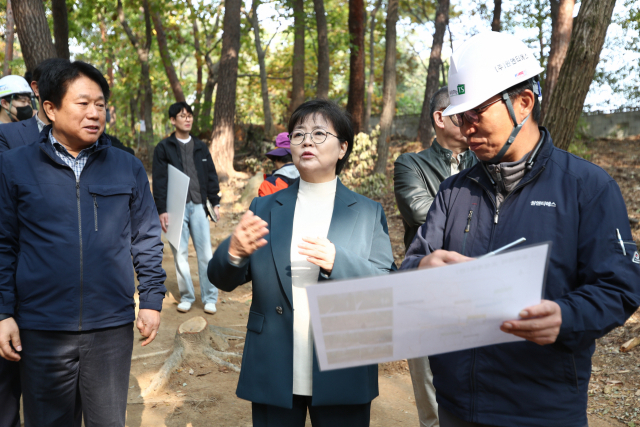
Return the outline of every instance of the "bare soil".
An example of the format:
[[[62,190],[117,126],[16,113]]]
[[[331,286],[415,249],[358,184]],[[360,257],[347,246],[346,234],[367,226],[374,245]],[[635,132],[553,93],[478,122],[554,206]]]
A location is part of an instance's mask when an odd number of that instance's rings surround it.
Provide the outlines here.
[[[163,264],[167,274],[167,297],[163,304],[161,329],[155,341],[145,348],[135,344],[131,371],[127,418],[127,427],[155,426],[183,427],[218,426],[222,427],[251,426],[251,404],[236,397],[235,390],[239,375],[228,368],[219,366],[204,356],[188,358],[171,376],[168,385],[153,395],[143,398],[140,394],[148,385],[167,357],[168,353],[142,358],[138,357],[166,350],[171,351],[176,330],[181,323],[195,316],[203,316],[212,324],[244,332],[252,296],[250,284],[243,285],[230,293],[220,291],[218,309],[215,315],[205,314],[199,297],[189,313],[179,313],[176,309],[179,298],[173,256],[167,244]],[[640,426],[640,346],[628,353],[619,352],[620,345],[633,337],[629,331],[640,321],[639,312],[624,326],[616,329],[598,341],[593,359],[594,369],[590,385],[588,414],[590,427],[627,426]],[[624,141],[602,140],[588,144],[586,155],[612,175],[620,185],[627,204],[635,241],[640,241],[640,184],[637,178],[640,174],[639,139],[629,139]],[[406,360],[380,365],[379,373],[380,396],[372,402],[372,427],[418,426],[418,416]],[[236,203],[247,179],[238,178],[222,185],[223,216],[218,223],[211,226],[212,244],[214,248],[230,234],[242,213],[242,207]],[[399,266],[403,258],[404,250],[402,241],[403,229],[392,190],[381,198],[387,216],[394,255]],[[189,259],[197,296],[199,291],[195,250],[191,245]],[[230,351],[242,352],[243,340],[230,340]],[[403,150],[419,150],[418,146],[404,145]],[[400,145],[391,149],[400,152]],[[640,329],[633,334],[640,336]]]

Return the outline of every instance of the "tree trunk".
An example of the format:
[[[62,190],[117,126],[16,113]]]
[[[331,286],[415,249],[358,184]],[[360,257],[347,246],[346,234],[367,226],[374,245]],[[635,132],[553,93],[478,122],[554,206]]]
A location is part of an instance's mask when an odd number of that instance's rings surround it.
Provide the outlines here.
[[[68,15],[66,3],[66,0],[52,0],[52,4],[51,8],[53,20],[54,32],[55,48],[58,58],[70,59],[69,42],[69,36]]]
[[[389,0],[386,22],[386,44],[384,70],[383,85],[383,102],[382,111],[380,119],[380,134],[378,138],[377,149],[377,156],[374,173],[386,173],[386,169],[389,150],[389,143],[396,105],[396,25],[398,18],[398,6],[399,0]]]
[[[317,88],[316,97],[322,99],[328,99],[330,80],[330,60],[328,38],[327,22],[324,5],[324,0],[314,0],[314,5],[316,20],[318,43],[318,65]]]
[[[573,24],[573,11],[576,0],[551,0],[552,30],[551,43],[546,72],[546,78],[544,84],[542,101],[541,122],[543,122],[552,94],[557,83],[560,71],[568,50],[570,41]]]
[[[17,32],[25,65],[28,71],[33,71],[39,63],[47,59],[56,57],[56,51],[52,39],[45,12],[43,0],[12,0],[12,8]]]
[[[177,76],[172,60],[167,43],[166,34],[162,22],[162,17],[159,11],[152,12],[153,23],[156,31],[156,37],[158,42],[158,46],[164,67],[172,90],[177,103],[178,102],[186,102],[180,81]]]
[[[259,4],[259,0],[253,0],[251,11],[246,15],[253,28],[255,41],[255,46],[259,64],[261,88],[261,92],[263,104],[264,126],[264,133],[265,137],[270,138],[273,136],[273,122],[269,97],[266,66],[265,61],[266,51],[262,46],[260,35],[260,29],[257,11]]]
[[[202,108],[202,119],[206,121],[204,126],[203,124],[203,131],[211,131],[211,112],[213,104],[213,93],[218,80],[219,62],[213,63],[207,54],[207,63],[208,71],[207,80],[204,89],[204,98]]]
[[[441,55],[444,36],[449,20],[449,0],[438,0],[438,7],[435,19],[435,29],[428,67],[424,99],[418,129],[417,139],[421,142],[424,148],[428,148],[434,136],[434,131],[432,127],[431,121],[430,100],[434,93],[438,90],[440,69],[441,65]]]
[[[148,0],[142,0],[145,26],[145,40],[143,44],[130,28],[126,19],[122,5],[122,0],[117,0],[117,6],[118,18],[130,41],[136,50],[141,67],[141,81],[140,83],[144,93],[143,104],[145,126],[144,139],[144,146],[146,150],[146,155],[149,156],[151,152],[151,148],[154,140],[153,133],[152,111],[153,105],[153,96],[150,76],[149,55],[152,39],[152,29],[149,5]]]
[[[5,55],[3,69],[3,76],[11,74],[11,65],[10,63],[13,59],[14,31],[14,26],[15,26],[11,4],[11,0],[7,0],[6,18],[5,41]]]
[[[304,4],[304,0],[293,0],[294,28],[294,45],[292,75],[292,92],[291,101],[289,107],[289,114],[293,113],[297,107],[303,103],[305,99],[304,87],[305,73],[305,39],[305,25]]]
[[[196,64],[196,95],[194,103],[194,121],[193,119],[195,133],[199,133],[200,127],[200,117],[203,88],[203,71],[204,61],[201,49],[199,30],[197,20],[197,16],[190,0],[187,1],[193,18],[192,23],[192,29],[194,40],[194,45]]]
[[[501,30],[501,10],[502,0],[494,0],[494,6],[493,17],[492,21],[491,26],[492,31],[500,32]]]
[[[347,110],[351,115],[354,131],[356,135],[363,130],[362,126],[364,117],[365,77],[365,12],[364,0],[349,0],[349,16],[348,20],[350,45],[350,68]]]
[[[374,89],[374,75],[375,65],[374,61],[375,55],[374,49],[375,47],[375,36],[376,16],[378,11],[382,4],[382,0],[377,0],[377,1],[371,13],[369,47],[369,71],[366,102],[365,115],[363,125],[363,129],[366,133],[371,131],[370,122],[372,106],[372,100]]]
[[[224,84],[217,85],[214,113],[213,130],[211,140],[210,150],[220,178],[226,179],[235,174],[233,166],[234,150],[234,129],[236,109],[236,92],[238,68],[238,59],[240,44],[240,17],[242,0],[225,0],[225,10],[223,24],[222,49],[220,59],[219,78]]]
[[[615,0],[582,0],[580,10],[575,23],[566,57],[560,71],[556,86],[552,93],[544,123],[554,140],[554,144],[558,147],[567,150],[573,138],[576,126],[582,112],[583,105],[595,72],[615,4]]]

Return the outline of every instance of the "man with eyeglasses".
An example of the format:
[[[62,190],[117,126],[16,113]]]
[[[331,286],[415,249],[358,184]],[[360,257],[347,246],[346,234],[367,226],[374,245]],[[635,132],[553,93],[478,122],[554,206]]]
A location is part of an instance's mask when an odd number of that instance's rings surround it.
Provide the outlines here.
[[[595,165],[555,147],[547,129],[538,125],[540,112],[538,76],[542,71],[532,50],[511,34],[487,32],[472,37],[453,53],[449,75],[451,105],[442,113],[458,125],[481,163],[443,182],[424,224],[409,248],[402,269],[434,267],[471,260],[524,236],[529,244],[552,242],[543,296],[539,304],[523,308],[517,317],[495,326],[524,340],[515,342],[430,356],[441,427],[525,426],[587,427],[587,397],[595,340],[626,321],[640,305],[640,260],[631,233],[625,204],[618,185],[607,173]]]
[[[188,175],[190,179],[180,244],[177,248],[170,244],[174,257],[178,284],[181,300],[177,307],[180,312],[188,312],[196,299],[188,259],[188,242],[191,235],[197,256],[200,288],[200,293],[205,313],[215,314],[219,290],[207,278],[207,267],[212,254],[208,215],[216,222],[220,216],[220,191],[217,173],[210,153],[206,144],[190,134],[193,122],[193,113],[191,107],[185,102],[177,102],[170,106],[169,111],[170,120],[175,129],[174,133],[160,142],[154,150],[153,167],[153,193],[163,231],[166,233],[169,222],[167,207],[168,164]]]
[[[448,118],[442,115],[443,110],[449,106],[449,96],[447,87],[443,87],[436,92],[430,100],[431,122],[437,136],[429,148],[418,153],[406,153],[399,156],[394,165],[394,190],[398,208],[401,214],[405,231],[404,235],[405,251],[409,247],[420,226],[425,222],[428,212],[442,182],[449,177],[477,163],[477,158],[469,149],[466,139],[461,133],[459,128]],[[436,397],[428,357],[408,360],[421,427],[438,427],[438,421]]]
[[[9,75],[0,79],[0,124],[5,124],[27,120],[33,116],[33,110],[31,104],[31,99],[33,94],[30,86],[23,77],[15,75]]]

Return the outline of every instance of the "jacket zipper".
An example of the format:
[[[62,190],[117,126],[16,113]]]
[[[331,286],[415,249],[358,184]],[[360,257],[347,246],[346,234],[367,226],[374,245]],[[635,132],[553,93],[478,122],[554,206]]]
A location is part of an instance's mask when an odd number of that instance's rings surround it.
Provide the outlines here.
[[[94,193],[93,197],[94,203],[94,216],[95,230],[97,233],[98,229],[98,205],[96,196]]]
[[[470,225],[472,218],[473,214],[473,210],[470,210],[468,216],[466,228],[465,227],[464,234],[462,250],[462,255],[464,255],[465,254],[466,242],[470,229]]]
[[[495,209],[494,218],[494,222],[492,227],[489,245],[489,252],[491,250],[495,232],[499,219],[500,210],[492,197],[492,193],[488,191],[486,187],[477,180],[470,177],[468,178],[477,183],[488,195]],[[472,353],[471,380],[471,402],[472,420],[475,420],[475,386],[476,360],[477,350],[473,348]],[[503,207],[505,203],[513,193],[527,185],[531,182],[545,170],[544,165],[539,172],[524,183],[520,183],[505,199],[502,203]]]
[[[78,216],[79,239],[80,255],[80,298],[79,321],[78,331],[82,331],[83,298],[83,251],[82,228],[81,214],[80,191],[80,177],[76,177],[76,192]],[[40,149],[55,163],[68,168],[75,174],[74,170],[70,166],[58,162],[48,153],[42,148]],[[83,171],[86,169],[90,158],[97,150],[88,155]]]

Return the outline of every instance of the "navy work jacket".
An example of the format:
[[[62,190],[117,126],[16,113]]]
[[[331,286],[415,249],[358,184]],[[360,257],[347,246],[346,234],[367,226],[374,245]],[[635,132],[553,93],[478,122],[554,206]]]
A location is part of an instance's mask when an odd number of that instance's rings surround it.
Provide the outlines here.
[[[72,169],[59,158],[48,138],[50,126],[45,126],[37,142],[5,152],[0,157],[0,313],[13,315],[21,329],[64,331],[90,330],[122,325],[134,321],[134,266],[139,279],[140,308],[160,311],[165,292],[165,273],[161,266],[163,253],[159,220],[145,170],[139,159],[121,150],[113,149],[108,138],[102,134],[97,148],[89,157],[78,181]]]
[[[488,425],[511,426],[582,427],[586,425],[587,393],[591,370],[591,357],[595,348],[595,340],[626,321],[640,305],[640,266],[637,262],[637,248],[632,238],[625,204],[617,184],[606,172],[594,164],[554,147],[547,130],[541,127],[544,140],[537,160],[497,211],[494,188],[480,164],[444,181],[423,225],[409,248],[402,270],[415,268],[422,257],[438,249],[455,251],[471,257],[477,257],[522,237],[530,244],[552,241],[551,253],[543,298],[557,302],[562,309],[562,325],[556,344],[543,346],[527,341],[489,346],[430,357],[438,403],[461,419]],[[617,238],[616,228],[621,233],[625,248],[625,256]]]
[[[228,292],[247,282],[252,281],[253,296],[248,320],[246,341],[237,391],[238,397],[257,403],[292,408],[293,390],[293,316],[290,250],[294,215],[299,185],[298,180],[288,188],[271,195],[254,199],[249,209],[268,223],[267,245],[257,250],[241,266],[235,266],[228,261],[229,238],[220,244],[209,264],[208,277],[216,287]],[[394,263],[385,214],[380,204],[349,190],[338,180],[332,217],[327,238],[335,245],[336,251],[334,266],[329,280],[333,280],[386,274],[397,269]],[[312,406],[362,404],[370,402],[378,395],[378,380],[377,365],[320,372],[313,348]],[[328,280],[321,273],[318,281]]]
[[[38,141],[40,132],[39,132],[36,118],[34,115],[32,118],[22,121],[3,124],[0,124],[0,153],[25,145]]]

